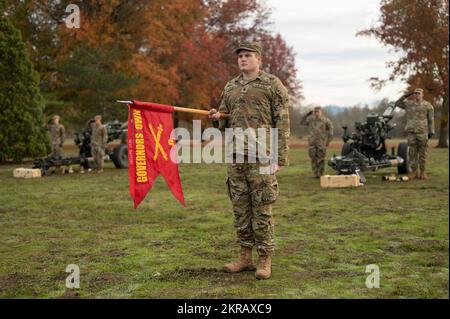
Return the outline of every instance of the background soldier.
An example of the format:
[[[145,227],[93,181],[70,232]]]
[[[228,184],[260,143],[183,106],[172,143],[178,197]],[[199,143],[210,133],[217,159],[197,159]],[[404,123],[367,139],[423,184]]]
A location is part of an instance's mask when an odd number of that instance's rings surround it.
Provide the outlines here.
[[[238,57],[238,65],[242,73],[227,83],[221,96],[221,102],[219,111],[211,110],[211,118],[219,121],[219,127],[223,129],[228,127],[246,129],[271,128],[278,128],[278,164],[273,166],[270,174],[261,174],[260,167],[267,166],[261,162],[249,163],[248,150],[244,148],[245,163],[237,163],[229,164],[227,169],[229,196],[232,202],[238,241],[241,247],[240,260],[224,265],[224,271],[232,273],[255,269],[252,259],[252,249],[255,245],[259,256],[255,275],[257,279],[268,279],[271,275],[271,258],[274,248],[273,222],[271,205],[277,200],[279,192],[275,173],[288,163],[289,116],[288,112],[289,100],[288,93],[286,89],[278,78],[260,70],[261,60],[261,46],[255,42],[247,42],[241,44],[235,51]],[[221,112],[230,114],[229,119],[220,119]]]
[[[50,133],[51,137],[51,157],[56,159],[60,159],[62,156],[62,149],[65,138],[65,129],[63,125],[59,123],[60,119],[59,115],[54,115],[52,118],[52,124],[48,125],[48,129]]]
[[[324,174],[325,166],[326,149],[333,137],[333,126],[330,120],[322,114],[322,108],[318,106],[314,108],[314,110],[309,112],[302,117],[301,124],[309,127],[309,136],[308,140],[309,148],[309,155],[311,159],[312,170],[314,178],[319,178]]]
[[[423,99],[423,89],[417,88],[413,93],[409,93],[404,95],[396,102],[396,106],[406,110],[406,124],[405,131],[407,132],[409,149],[409,159],[412,171],[409,175],[410,179],[418,178],[423,179],[428,179],[426,172],[426,164],[427,148],[428,140],[435,134],[434,121],[434,109],[432,105]],[[406,100],[410,95],[414,95],[414,100]],[[420,169],[420,175],[417,169],[419,165]]]
[[[105,150],[107,142],[108,137],[106,128],[101,122],[101,117],[102,116],[98,115],[94,118],[96,123],[93,123],[92,128],[91,144],[92,156],[93,156],[95,165],[96,165],[97,173],[103,173],[104,162]]]

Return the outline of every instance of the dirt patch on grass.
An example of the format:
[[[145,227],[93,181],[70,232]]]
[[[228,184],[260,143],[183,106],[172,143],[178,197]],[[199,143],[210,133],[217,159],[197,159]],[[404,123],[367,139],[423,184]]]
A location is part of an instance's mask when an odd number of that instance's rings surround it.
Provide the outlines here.
[[[159,241],[147,242],[145,245],[152,248],[152,249],[159,250],[166,250],[171,249],[175,247],[175,241],[173,240],[166,240],[162,241]]]
[[[362,265],[366,265],[374,263],[378,263],[383,260],[384,260],[385,254],[381,253],[373,252],[374,253],[366,252],[368,253],[363,253],[358,255],[358,262]]]
[[[424,264],[428,267],[445,267],[446,265],[446,259],[441,255],[434,255]]]
[[[0,293],[9,292],[13,291],[14,290],[20,286],[29,285],[31,284],[33,280],[33,276],[17,273],[13,273],[8,275],[0,277]]]
[[[196,250],[192,253],[195,255],[206,259],[212,258],[216,258],[217,256],[218,255],[214,252],[202,251]]]
[[[76,290],[72,289],[67,289],[64,294],[57,298],[60,299],[79,299],[80,297],[80,295]]]
[[[448,244],[444,241],[438,240],[414,240],[414,241],[402,243],[399,248],[405,251],[424,251],[428,252],[439,251],[447,251],[449,247],[448,248]]]
[[[368,231],[368,229],[367,227],[359,226],[353,226],[349,227],[340,227],[328,230],[331,232],[336,233],[341,233],[339,234],[346,233],[357,232]]]
[[[225,273],[222,269],[218,268],[199,267],[197,268],[177,268],[174,270],[165,274],[155,277],[156,280],[171,281],[186,281],[206,279],[212,284],[219,286],[227,286],[235,284],[241,284],[246,281],[254,279],[254,271],[244,271],[240,273],[231,274]]]
[[[396,254],[402,254],[412,252],[448,252],[449,248],[447,242],[439,240],[422,240],[413,240],[405,242],[395,244],[395,246],[393,242],[390,246],[383,248],[383,250]]]
[[[69,275],[69,273],[63,272],[59,273],[58,273],[50,277],[51,281],[58,281],[65,282],[66,279]]]
[[[99,273],[88,278],[84,277],[86,282],[85,284],[88,288],[90,290],[96,290],[101,288],[104,287],[113,285],[123,280],[123,275],[116,273],[110,273],[112,272],[106,273]]]
[[[190,279],[188,280],[197,279],[210,278],[218,276],[221,271],[217,268],[212,268],[201,267],[197,268],[177,268],[172,271],[162,275],[154,278],[159,280],[170,281],[177,280]]]
[[[291,255],[296,253],[300,253],[304,252],[308,245],[311,241],[303,240],[296,240],[295,242],[291,242],[280,250],[283,254]]]
[[[324,270],[322,271],[313,271],[297,272],[293,273],[293,277],[297,278],[298,279],[319,279],[330,278],[345,277],[349,277],[364,276],[364,273],[359,272],[355,271],[346,271],[342,270],[342,271],[333,270],[327,271],[328,270]]]
[[[124,250],[116,249],[112,249],[114,250],[110,250],[103,252],[103,254],[113,258],[123,257],[128,255],[128,253]]]

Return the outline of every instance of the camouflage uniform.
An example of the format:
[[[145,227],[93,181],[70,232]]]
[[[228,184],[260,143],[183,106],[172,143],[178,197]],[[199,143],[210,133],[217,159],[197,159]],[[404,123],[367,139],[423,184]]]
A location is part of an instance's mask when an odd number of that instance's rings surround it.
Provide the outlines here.
[[[105,151],[108,137],[107,130],[105,126],[101,124],[99,125],[93,122],[92,129],[91,144],[92,154],[97,170],[103,170]]]
[[[326,148],[331,141],[333,137],[333,126],[331,122],[327,117],[323,116],[317,117],[309,113],[302,117],[301,124],[309,127],[309,132],[310,134],[308,139],[309,149],[309,156],[311,160],[312,170],[315,177],[319,177],[324,174],[325,166]]]
[[[283,166],[288,164],[289,115],[288,111],[289,103],[288,92],[279,79],[272,75],[261,71],[257,77],[249,81],[245,81],[242,74],[227,83],[221,96],[221,103],[218,112],[231,114],[229,118],[219,120],[220,129],[231,128],[253,129],[264,128],[278,128],[278,165]],[[261,174],[260,167],[270,165],[258,162],[252,163],[245,157],[245,162],[229,164],[227,169],[228,177],[227,181],[230,198],[232,202],[238,241],[241,246],[251,248],[255,245],[259,255],[270,255],[274,249],[274,237],[273,230],[274,222],[272,216],[272,205],[276,200],[279,193],[277,181],[275,174]],[[248,155],[247,145],[244,146],[244,156]]]
[[[421,173],[424,173],[426,169],[426,162],[428,138],[435,133],[434,124],[434,108],[429,102],[422,100],[421,102],[406,100],[406,96],[402,96],[396,103],[396,106],[405,110],[406,114],[406,123],[405,130],[407,134],[409,149],[409,160],[412,171],[416,172],[419,165]]]
[[[51,136],[51,157],[56,158],[61,158],[62,154],[62,148],[65,138],[65,129],[63,125],[61,124],[51,124],[47,126]]]

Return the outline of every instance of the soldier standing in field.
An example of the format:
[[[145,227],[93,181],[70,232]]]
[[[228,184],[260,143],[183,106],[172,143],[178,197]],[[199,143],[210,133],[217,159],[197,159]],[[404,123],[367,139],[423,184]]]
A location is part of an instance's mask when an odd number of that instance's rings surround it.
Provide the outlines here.
[[[48,129],[50,133],[51,137],[51,157],[55,159],[60,159],[62,156],[62,148],[64,143],[65,137],[65,129],[63,125],[59,123],[60,119],[61,118],[57,115],[52,116],[52,124],[48,125]]]
[[[410,179],[418,178],[423,179],[428,179],[426,172],[426,166],[427,148],[428,140],[435,134],[434,121],[434,108],[428,101],[423,100],[423,89],[417,88],[414,92],[403,95],[400,99],[396,101],[395,105],[405,110],[406,114],[406,124],[405,131],[407,131],[409,151],[409,160],[412,172],[408,175]],[[405,100],[412,95],[414,96],[413,100]],[[419,174],[418,167],[421,169]]]
[[[275,173],[288,163],[289,115],[289,98],[287,90],[278,78],[261,70],[261,47],[259,43],[253,42],[244,42],[235,50],[238,64],[241,74],[227,83],[222,93],[219,111],[212,109],[210,117],[219,122],[220,129],[231,128],[245,130],[249,128],[256,130],[260,128],[268,130],[273,127],[278,130],[278,150],[277,164],[273,164],[269,174],[261,174],[260,168],[269,166],[258,159],[255,164],[250,158],[248,149],[244,148],[243,152],[245,157],[244,163],[236,163],[228,164],[227,171],[227,180],[229,196],[232,202],[237,232],[237,240],[241,247],[239,260],[224,265],[224,272],[234,273],[246,270],[255,270],[252,258],[252,250],[254,246],[259,256],[256,268],[255,277],[259,279],[268,279],[271,275],[271,259],[274,249],[274,221],[272,215],[272,205],[277,199],[279,192]],[[221,118],[222,113],[230,114],[229,118]],[[233,154],[235,159],[237,154]]]
[[[91,145],[92,155],[93,156],[95,165],[96,165],[97,173],[103,173],[104,162],[105,150],[107,142],[108,137],[106,128],[101,122],[102,116],[98,115],[94,117],[95,121],[92,125]]]
[[[333,137],[333,126],[330,120],[322,114],[322,108],[318,106],[314,108],[314,110],[309,112],[302,117],[301,124],[309,127],[309,137],[308,141],[309,147],[309,155],[311,159],[312,170],[314,178],[319,178],[324,174],[325,166],[326,149]]]

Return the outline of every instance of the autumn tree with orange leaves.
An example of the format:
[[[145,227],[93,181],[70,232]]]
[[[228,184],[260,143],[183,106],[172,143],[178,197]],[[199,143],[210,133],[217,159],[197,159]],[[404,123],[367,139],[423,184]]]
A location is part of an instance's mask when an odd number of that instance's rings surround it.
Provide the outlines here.
[[[297,77],[294,53],[281,36],[270,33],[270,10],[259,0],[150,0],[84,0],[78,2],[81,14],[80,29],[69,29],[64,26],[65,8],[71,0],[26,0],[20,1],[6,0],[9,4],[7,11],[13,18],[28,44],[33,62],[41,76],[41,87],[44,93],[56,100],[53,108],[48,97],[46,113],[59,111],[80,123],[96,113],[104,113],[107,120],[115,117],[124,118],[117,111],[120,106],[114,105],[114,97],[129,98],[207,109],[218,105],[218,99],[225,83],[239,72],[233,50],[242,40],[255,40],[263,42],[267,55],[265,69],[277,75],[286,84],[294,100],[300,95],[301,87]],[[183,115],[177,114],[175,120],[180,120]]]
[[[409,84],[408,91],[417,86],[424,87],[426,98],[431,99],[438,108],[439,114],[439,138],[438,147],[448,148],[449,86],[448,78],[449,74],[449,0],[382,0],[380,9],[381,15],[378,24],[357,34],[361,35],[372,36],[385,45],[391,47],[402,55],[398,60],[389,62],[388,66],[393,69],[389,79],[402,78]],[[382,86],[386,80],[373,79],[374,86]]]

